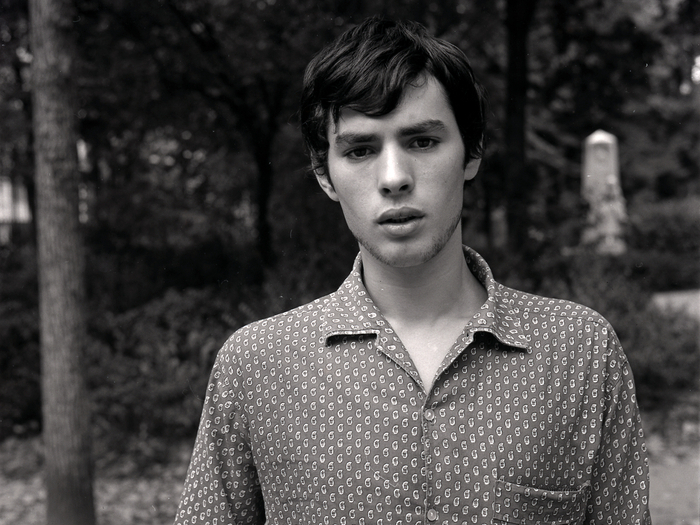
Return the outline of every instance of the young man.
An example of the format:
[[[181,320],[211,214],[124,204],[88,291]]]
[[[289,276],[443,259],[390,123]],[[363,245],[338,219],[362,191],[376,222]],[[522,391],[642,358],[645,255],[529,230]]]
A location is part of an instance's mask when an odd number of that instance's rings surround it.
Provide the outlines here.
[[[371,19],[350,31],[315,57],[306,70],[302,100],[302,127],[319,184],[332,200],[338,201],[361,250],[350,275],[336,292],[293,310],[246,326],[234,334],[221,349],[212,373],[197,440],[176,524],[311,523],[344,524],[565,524],[648,524],[648,469],[640,421],[629,364],[610,325],[597,313],[574,303],[531,295],[497,284],[482,257],[460,243],[464,182],[475,177],[479,167],[484,129],[484,97],[465,57],[456,47],[431,37],[420,25]]]

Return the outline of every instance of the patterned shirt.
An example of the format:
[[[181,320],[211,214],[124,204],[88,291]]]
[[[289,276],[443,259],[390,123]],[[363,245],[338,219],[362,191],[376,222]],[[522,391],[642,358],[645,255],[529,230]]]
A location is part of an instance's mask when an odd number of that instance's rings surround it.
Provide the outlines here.
[[[349,277],[336,292],[290,311],[243,327],[230,337],[218,355],[210,379],[198,435],[175,524],[344,524],[420,525],[443,524],[650,524],[646,452],[631,370],[614,331],[599,313],[568,301],[544,298],[514,290],[495,282],[488,266],[477,253],[465,247],[466,263],[488,292],[488,300],[468,323],[442,363],[432,390],[427,390],[404,347],[363,286],[359,256]]]

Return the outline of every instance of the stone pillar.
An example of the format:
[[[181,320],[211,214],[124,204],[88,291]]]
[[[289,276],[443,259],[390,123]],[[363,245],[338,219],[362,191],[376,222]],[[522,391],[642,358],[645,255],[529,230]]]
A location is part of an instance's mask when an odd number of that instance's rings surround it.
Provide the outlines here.
[[[621,190],[617,140],[615,136],[599,129],[585,139],[582,172],[582,194],[589,206],[586,224],[582,237],[582,244],[594,246],[598,253],[610,255],[620,255],[626,251],[626,246],[624,233],[628,221],[625,201]]]

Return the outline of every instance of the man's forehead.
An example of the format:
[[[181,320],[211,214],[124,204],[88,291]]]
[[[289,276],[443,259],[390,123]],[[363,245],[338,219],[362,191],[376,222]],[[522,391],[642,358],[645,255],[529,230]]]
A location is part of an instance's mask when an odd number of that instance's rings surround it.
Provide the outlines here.
[[[387,124],[395,126],[395,131],[403,135],[421,132],[436,131],[445,128],[447,119],[452,121],[455,117],[444,89],[440,83],[430,76],[424,81],[410,85],[403,91],[396,107],[385,114],[379,115],[372,115],[351,107],[341,107],[337,114],[337,119],[329,119],[327,134],[330,142],[336,142],[337,135],[370,133],[374,130],[382,128]]]

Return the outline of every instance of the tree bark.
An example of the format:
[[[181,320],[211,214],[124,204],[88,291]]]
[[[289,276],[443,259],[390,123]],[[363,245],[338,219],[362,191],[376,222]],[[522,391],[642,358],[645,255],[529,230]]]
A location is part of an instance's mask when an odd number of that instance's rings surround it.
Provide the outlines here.
[[[509,243],[517,249],[527,241],[528,222],[527,217],[527,209],[529,190],[534,184],[529,179],[526,169],[525,144],[526,114],[528,79],[528,35],[532,19],[538,0],[507,0],[506,24],[508,37],[507,101],[506,106],[505,139],[506,150],[507,216]]]
[[[78,219],[78,165],[76,147],[75,99],[73,85],[73,61],[76,54],[73,25],[76,21],[72,11],[72,2],[65,0],[30,0],[30,34],[33,57],[32,70],[33,115],[37,212],[37,239],[39,278],[42,382],[42,407],[47,499],[47,524],[52,525],[93,525],[95,521],[92,481],[92,464],[89,413],[82,364],[86,333],[83,308],[85,295],[84,274],[84,259]]]

